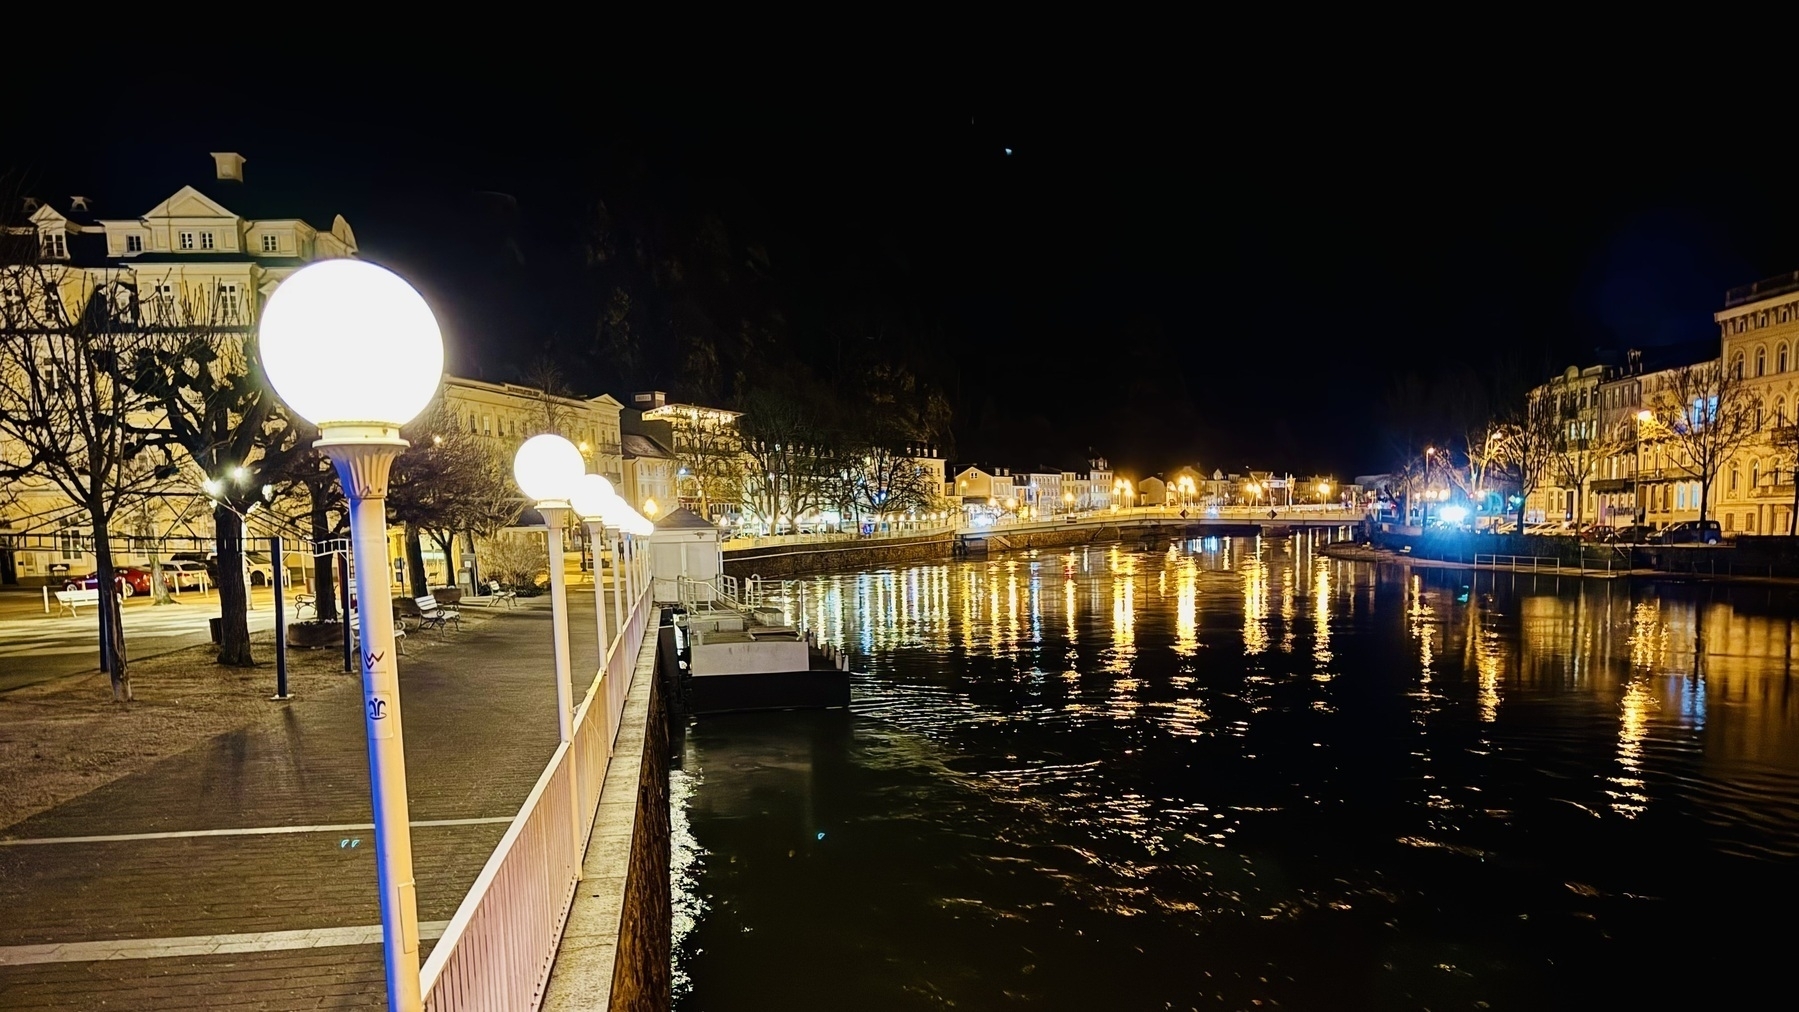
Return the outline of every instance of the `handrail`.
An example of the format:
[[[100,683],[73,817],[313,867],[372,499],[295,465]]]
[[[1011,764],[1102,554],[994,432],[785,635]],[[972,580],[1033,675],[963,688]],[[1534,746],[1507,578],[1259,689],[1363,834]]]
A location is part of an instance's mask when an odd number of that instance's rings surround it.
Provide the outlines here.
[[[634,675],[655,601],[646,586],[631,607],[622,629],[615,630],[596,673],[573,716],[571,739],[558,746],[421,969],[421,987],[428,1010],[536,1008],[548,981],[598,809],[599,796],[623,714],[625,696]]]

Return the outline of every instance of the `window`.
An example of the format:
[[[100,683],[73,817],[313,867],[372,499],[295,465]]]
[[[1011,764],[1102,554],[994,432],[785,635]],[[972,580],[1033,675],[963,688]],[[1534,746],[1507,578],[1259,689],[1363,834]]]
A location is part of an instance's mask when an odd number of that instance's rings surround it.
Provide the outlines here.
[[[182,250],[191,250],[195,248],[195,233],[188,231],[181,231],[178,237],[178,247]]]
[[[1784,396],[1780,396],[1775,399],[1774,406],[1774,424],[1778,427],[1783,427],[1785,424],[1785,403]]]
[[[1788,355],[1789,351],[1787,344],[1783,343],[1778,346],[1776,357],[1776,368],[1777,372],[1783,372],[1787,371],[1789,363]]]
[[[1739,351],[1731,360],[1730,370],[1734,378],[1739,379],[1743,378],[1744,359],[1743,355]]]
[[[492,417],[485,414],[482,418],[482,434],[486,436],[493,436],[492,424]]]
[[[1678,510],[1686,510],[1686,489],[1683,483],[1676,488],[1676,504],[1675,508]]]
[[[1746,532],[1753,533],[1756,531],[1757,514],[1752,512],[1745,515],[1745,523],[1744,528]]]
[[[221,317],[228,319],[234,319],[239,315],[241,307],[238,284],[234,283],[220,283],[218,290],[217,306]]]
[[[210,232],[202,232],[199,237],[200,239],[200,248],[204,250],[210,250],[214,249],[214,233]]]
[[[279,239],[277,235],[273,234],[263,234],[261,237],[261,247],[264,252],[277,252],[279,248]]]
[[[1738,491],[1739,487],[1740,472],[1737,468],[1733,467],[1730,473],[1728,486],[1730,491],[1734,493]]]
[[[83,553],[83,546],[79,528],[74,521],[65,521],[58,532],[58,546],[62,559],[67,560],[81,559]]]
[[[132,253],[142,252],[144,248],[143,235],[127,235],[125,239],[125,252]]]
[[[1727,532],[1734,530],[1734,518],[1735,514],[1726,512],[1723,516],[1723,530]]]
[[[67,259],[66,233],[58,231],[44,233],[42,243],[42,253],[45,257],[55,259]]]
[[[1755,371],[1754,375],[1758,377],[1765,375],[1766,369],[1766,349],[1762,347],[1756,348],[1755,365]]]
[[[1752,462],[1750,477],[1750,486],[1752,490],[1758,487],[1760,483],[1760,461]]]

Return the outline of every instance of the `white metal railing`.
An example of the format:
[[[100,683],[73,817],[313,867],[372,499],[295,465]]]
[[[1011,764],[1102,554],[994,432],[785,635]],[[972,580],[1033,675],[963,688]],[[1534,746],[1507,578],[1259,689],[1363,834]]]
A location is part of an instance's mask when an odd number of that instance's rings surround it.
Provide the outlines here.
[[[541,1001],[574,893],[628,692],[654,608],[646,572],[621,630],[615,630],[602,663],[574,715],[572,740],[560,745],[447,926],[420,973],[427,1010],[535,1009]]]
[[[1562,562],[1556,557],[1524,556],[1477,553],[1473,557],[1473,565],[1486,565],[1518,571],[1538,572],[1543,571],[1555,571],[1562,568]]]

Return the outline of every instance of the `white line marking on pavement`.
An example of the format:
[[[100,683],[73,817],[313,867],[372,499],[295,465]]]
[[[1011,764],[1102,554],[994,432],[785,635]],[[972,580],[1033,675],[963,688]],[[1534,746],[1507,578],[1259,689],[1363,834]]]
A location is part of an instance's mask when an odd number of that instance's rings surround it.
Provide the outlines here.
[[[15,846],[138,841],[201,837],[292,834],[374,830],[373,824],[328,824],[322,825],[235,828],[207,830],[155,832],[151,833],[44,838],[0,839],[0,846]],[[514,816],[418,821],[411,822],[412,827],[440,827],[508,823],[513,821]]]
[[[360,926],[175,937],[71,942],[0,947],[0,966],[53,963],[197,956],[264,951],[379,944],[383,938],[381,925]],[[420,922],[418,935],[422,941],[440,938],[449,921]]]

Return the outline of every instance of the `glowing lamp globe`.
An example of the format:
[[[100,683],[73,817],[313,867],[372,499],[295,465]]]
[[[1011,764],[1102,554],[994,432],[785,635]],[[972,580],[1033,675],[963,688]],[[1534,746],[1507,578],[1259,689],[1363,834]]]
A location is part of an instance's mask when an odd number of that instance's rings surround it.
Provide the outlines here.
[[[412,420],[430,403],[442,379],[444,359],[442,338],[436,319],[423,298],[402,277],[372,263],[351,259],[332,259],[309,264],[288,277],[273,293],[261,315],[259,344],[263,367],[272,387],[294,412],[323,429],[362,425],[396,428]]]
[[[614,497],[612,485],[604,476],[596,473],[588,473],[581,476],[569,498],[570,505],[578,515],[587,521],[604,520],[608,499]]]
[[[526,497],[539,503],[566,503],[577,488],[586,466],[579,449],[564,437],[550,432],[532,437],[524,442],[515,454],[513,471],[516,483]]]
[[[624,530],[630,511],[630,507],[622,497],[613,492],[606,500],[602,507],[602,515],[606,526]]]

